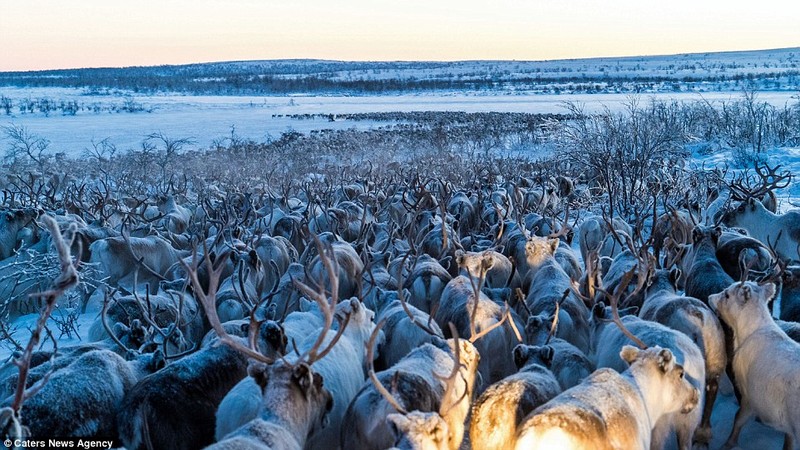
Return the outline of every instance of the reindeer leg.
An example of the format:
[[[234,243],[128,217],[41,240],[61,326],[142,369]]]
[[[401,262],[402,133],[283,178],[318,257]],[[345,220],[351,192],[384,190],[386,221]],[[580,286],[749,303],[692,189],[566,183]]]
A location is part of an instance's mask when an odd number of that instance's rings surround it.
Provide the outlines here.
[[[741,401],[740,407],[736,414],[733,429],[725,444],[722,448],[725,449],[731,449],[735,447],[738,441],[738,438],[742,428],[747,421],[753,416],[753,412],[746,398]]]
[[[709,444],[712,436],[711,417],[716,397],[717,397],[719,384],[719,378],[718,377],[707,380],[705,400],[701,422],[695,433],[695,443],[706,446]]]
[[[785,433],[784,443],[783,446],[783,450],[795,450],[794,441],[793,436],[789,433]]]

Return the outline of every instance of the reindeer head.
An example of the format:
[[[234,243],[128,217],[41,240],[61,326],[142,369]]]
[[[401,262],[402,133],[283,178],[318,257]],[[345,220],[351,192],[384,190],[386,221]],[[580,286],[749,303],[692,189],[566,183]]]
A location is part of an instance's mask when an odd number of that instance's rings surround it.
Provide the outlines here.
[[[712,308],[721,318],[725,322],[735,330],[739,330],[744,326],[758,325],[759,318],[769,319],[768,303],[773,299],[776,291],[775,285],[771,283],[760,285],[751,281],[734,283],[720,293],[709,296],[709,303]]]
[[[546,368],[550,368],[554,355],[554,349],[548,345],[542,346],[533,346],[522,344],[518,344],[513,351],[514,361],[517,368],[521,371],[526,367],[535,364]]]
[[[726,225],[732,227],[737,227],[744,226],[749,222],[751,218],[758,217],[767,211],[763,204],[755,198],[749,198],[740,202],[738,206],[727,211],[723,215],[721,221]]]
[[[630,370],[640,385],[645,383],[651,387],[647,391],[647,395],[654,396],[650,401],[660,405],[664,414],[680,411],[685,414],[690,412],[696,408],[700,400],[700,393],[685,377],[683,365],[677,364],[672,351],[656,346],[643,350],[626,344],[620,352],[620,357],[630,366]]]
[[[430,450],[450,450],[449,428],[447,423],[438,413],[414,411],[407,414],[389,414],[387,418],[395,436],[395,447],[399,449]]]
[[[333,406],[333,398],[331,394],[323,385],[323,379],[321,375],[315,372],[304,362],[292,365],[282,360],[277,360],[273,365],[267,365],[260,362],[252,363],[248,368],[248,373],[261,389],[263,402],[262,410],[268,410],[295,423],[310,423],[309,436],[327,425],[327,415]]]
[[[696,226],[692,232],[692,238],[693,246],[696,248],[704,244],[709,244],[715,248],[722,233],[722,228],[718,226],[714,227]]]
[[[458,249],[455,253],[456,261],[457,265],[461,268],[462,274],[468,275],[476,279],[478,279],[485,275],[493,266],[495,261],[491,253],[487,251],[478,253],[472,252],[465,252]]]
[[[526,243],[525,250],[526,258],[530,266],[535,267],[540,265],[547,259],[553,256],[558,248],[559,244],[559,239],[555,238],[547,238],[536,236],[531,236]]]

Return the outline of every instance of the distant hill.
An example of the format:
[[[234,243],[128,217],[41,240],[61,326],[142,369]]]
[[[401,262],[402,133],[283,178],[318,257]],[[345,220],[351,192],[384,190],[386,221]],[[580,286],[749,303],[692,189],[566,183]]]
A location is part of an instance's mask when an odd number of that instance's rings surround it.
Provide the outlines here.
[[[779,91],[800,90],[800,48],[649,56],[555,60],[550,61],[354,62],[305,59],[221,62],[144,67],[70,69],[23,72],[0,72],[0,86],[35,87],[83,87],[89,92],[119,89],[145,93],[163,92],[214,95],[234,95],[339,94],[360,95],[427,92],[558,93],[714,91],[740,90],[744,88]]]

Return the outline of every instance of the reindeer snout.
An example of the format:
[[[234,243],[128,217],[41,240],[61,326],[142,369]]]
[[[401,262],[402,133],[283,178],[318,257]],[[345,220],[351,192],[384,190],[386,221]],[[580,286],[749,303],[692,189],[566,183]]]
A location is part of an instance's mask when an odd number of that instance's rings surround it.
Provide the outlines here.
[[[692,389],[692,394],[689,401],[684,406],[681,411],[684,415],[694,410],[699,404],[700,398],[699,390],[695,388]]]

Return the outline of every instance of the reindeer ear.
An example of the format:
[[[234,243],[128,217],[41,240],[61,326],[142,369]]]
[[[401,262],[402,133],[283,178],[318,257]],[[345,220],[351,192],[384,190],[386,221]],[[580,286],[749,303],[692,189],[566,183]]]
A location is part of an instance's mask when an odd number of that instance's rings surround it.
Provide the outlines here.
[[[774,283],[766,283],[762,288],[764,292],[764,299],[765,303],[769,303],[773,298],[775,295],[776,291],[776,287]]]
[[[620,357],[629,365],[633,364],[633,363],[638,357],[640,350],[636,347],[629,345],[624,345],[620,353]]]
[[[696,244],[701,240],[703,235],[702,231],[699,227],[695,227],[692,232],[692,240],[694,244]]]
[[[294,380],[302,390],[304,394],[308,392],[315,380],[313,378],[312,374],[308,365],[304,363],[301,363],[294,367],[292,375]]]
[[[248,366],[247,371],[249,376],[253,378],[257,385],[261,388],[262,392],[266,387],[268,383],[269,379],[269,366],[265,364],[258,362],[251,362]]]
[[[750,286],[746,284],[744,284],[740,289],[740,293],[746,303],[747,302],[752,298],[752,290]]]
[[[600,301],[594,305],[594,306],[592,310],[594,317],[600,319],[604,319],[605,317],[605,307],[606,309],[604,302]]]
[[[155,372],[166,366],[166,361],[164,353],[161,349],[157,349],[156,351],[152,353],[151,360],[148,368],[151,372]]]
[[[560,242],[558,238],[553,238],[548,240],[551,250],[551,253],[555,253],[558,248]]]
[[[408,420],[403,414],[393,413],[386,416],[389,425],[392,433],[394,437],[395,443],[398,440],[402,433],[402,431],[407,424]]]
[[[717,243],[719,238],[721,235],[723,231],[721,227],[722,226],[717,226],[713,229],[712,234],[712,238],[715,243]]]
[[[434,436],[434,441],[441,444],[447,442],[448,438],[448,430],[445,424],[442,420],[436,420],[432,433]]]
[[[674,358],[672,352],[668,349],[661,349],[658,354],[658,360],[659,368],[665,373],[669,372],[673,367],[675,363]]]
[[[494,265],[495,261],[494,262],[494,258],[488,257],[482,259],[482,263],[483,269],[487,270],[487,271],[491,269]]]
[[[315,388],[315,389],[320,390],[323,388],[323,378],[321,374],[315,372],[312,374],[313,378],[313,384]]]
[[[463,251],[459,249],[455,252],[456,263],[460,266],[462,266],[464,261],[464,251]]]
[[[545,365],[545,366],[550,367],[552,363],[554,355],[554,350],[551,346],[547,345],[537,349],[540,358]]]
[[[682,274],[682,271],[678,268],[672,268],[674,269],[670,270],[669,277],[671,283],[674,287],[676,285]]]
[[[520,369],[524,366],[527,361],[528,357],[528,349],[524,344],[519,344],[514,348],[513,353],[514,361],[517,368]]]

